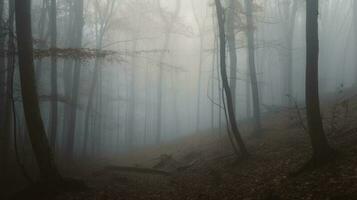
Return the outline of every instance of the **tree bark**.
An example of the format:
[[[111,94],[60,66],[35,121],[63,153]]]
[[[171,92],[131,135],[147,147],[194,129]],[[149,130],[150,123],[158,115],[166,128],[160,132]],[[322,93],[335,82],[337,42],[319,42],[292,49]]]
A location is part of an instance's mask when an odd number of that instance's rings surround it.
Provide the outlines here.
[[[49,144],[46,135],[40,112],[36,86],[34,66],[33,55],[33,48],[31,24],[31,0],[15,0],[16,26],[17,39],[20,74],[21,87],[23,102],[23,107],[27,126],[33,150],[34,150],[36,160],[40,170],[41,178],[47,181],[59,181],[60,177],[59,173],[54,163]]]
[[[235,141],[236,141],[240,149],[241,153],[244,157],[248,156],[248,152],[244,143],[241,137],[241,135],[237,125],[232,98],[231,90],[228,82],[228,78],[226,68],[226,40],[224,24],[224,13],[220,0],[215,0],[217,15],[219,31],[220,54],[220,63],[221,75],[223,87],[225,93],[227,104],[227,108],[229,120]]]
[[[318,84],[318,68],[319,48],[318,25],[318,11],[319,5],[318,0],[310,0],[306,2],[306,57],[306,102],[308,131],[310,136],[311,141],[313,150],[313,161],[318,164],[326,160],[331,152],[331,149],[328,143],[324,132],[323,125],[320,112],[319,95]]]

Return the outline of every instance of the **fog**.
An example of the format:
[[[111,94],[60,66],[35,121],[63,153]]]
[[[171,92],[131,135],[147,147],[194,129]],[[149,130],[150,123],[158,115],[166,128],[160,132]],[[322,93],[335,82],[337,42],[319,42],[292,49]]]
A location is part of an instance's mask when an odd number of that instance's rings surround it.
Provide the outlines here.
[[[19,11],[13,0],[0,0],[1,38],[0,81],[1,85],[0,118],[3,139],[1,152],[7,164],[2,170],[18,165],[34,179],[43,172],[35,167],[40,161],[34,142],[39,139],[51,149],[48,153],[64,174],[73,169],[67,164],[76,163],[76,170],[82,166],[98,166],[97,162],[108,163],[122,162],[127,165],[121,158],[135,154],[142,155],[154,149],[156,157],[168,154],[173,155],[185,148],[187,141],[192,141],[190,148],[202,144],[209,145],[206,138],[214,138],[212,144],[224,143],[229,152],[245,155],[244,143],[248,143],[248,152],[253,148],[251,142],[266,140],[259,137],[269,137],[275,129],[289,133],[299,130],[299,134],[311,137],[314,157],[316,151],[312,132],[317,132],[315,118],[321,118],[328,136],[337,130],[333,126],[340,113],[330,115],[330,108],[337,110],[340,101],[344,103],[354,97],[357,80],[357,3],[353,0],[320,0],[318,7],[318,27],[311,25],[314,21],[307,19],[308,2],[301,0],[77,0],[31,0],[32,55],[34,72],[34,84],[40,112],[39,118],[47,137],[33,137],[30,126],[35,126],[36,104],[31,104],[32,114],[26,114],[26,94],[22,71],[21,44],[17,38],[21,27],[27,27],[25,21],[21,21]],[[318,84],[305,75],[313,75],[318,70]],[[181,147],[168,152],[165,148],[174,144]],[[317,56],[307,53],[309,49],[316,50]],[[310,116],[310,111],[321,106],[322,108]],[[318,65],[309,63],[314,57],[318,60]],[[318,37],[314,37],[314,27],[318,29]],[[38,134],[42,133],[40,126],[36,126]],[[12,172],[17,177],[21,177],[20,172]],[[11,191],[18,191],[17,187],[13,185]],[[225,86],[224,74],[228,77]],[[347,106],[346,113],[353,108]],[[27,77],[33,76],[27,71]]]

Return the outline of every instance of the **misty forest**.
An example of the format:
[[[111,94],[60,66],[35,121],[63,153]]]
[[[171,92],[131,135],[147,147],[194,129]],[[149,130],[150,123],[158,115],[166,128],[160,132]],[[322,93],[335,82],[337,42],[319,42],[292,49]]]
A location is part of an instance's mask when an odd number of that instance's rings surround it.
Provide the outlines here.
[[[72,200],[203,199],[282,200],[295,199],[340,200],[357,199],[357,0],[0,0],[0,199]]]

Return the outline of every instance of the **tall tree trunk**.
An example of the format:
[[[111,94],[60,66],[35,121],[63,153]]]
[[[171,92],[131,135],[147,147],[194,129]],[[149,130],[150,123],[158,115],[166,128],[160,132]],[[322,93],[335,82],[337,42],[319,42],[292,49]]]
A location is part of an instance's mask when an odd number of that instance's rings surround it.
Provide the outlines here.
[[[136,93],[137,73],[136,75],[137,69],[137,58],[134,54],[131,61],[131,69],[132,67],[131,74],[131,78],[129,103],[128,122],[128,130],[126,136],[126,144],[129,150],[134,146],[135,123],[136,101]],[[132,50],[134,52],[136,52],[137,48],[137,37],[138,36],[134,35]]]
[[[324,132],[320,111],[318,83],[318,68],[319,48],[318,25],[318,17],[319,5],[318,0],[307,0],[306,3],[306,57],[306,98],[307,118],[308,130],[311,140],[313,151],[313,162],[319,164],[327,159],[331,152],[331,148],[328,144],[327,139]]]
[[[73,74],[73,63],[74,65],[73,59],[65,59],[63,65],[63,75],[62,77],[63,81],[64,95],[67,99],[71,99],[72,88]],[[67,32],[66,39],[66,46],[70,48],[76,48],[75,45],[75,36],[74,38],[75,24],[76,21],[75,16],[75,5],[72,1],[68,1],[69,11],[67,18],[68,18]],[[62,134],[64,136],[68,136],[68,131],[69,121],[68,121],[71,109],[71,105],[69,104],[65,104],[64,107],[62,123],[63,123]],[[64,146],[66,145],[67,140],[63,140]]]
[[[82,152],[84,156],[86,154],[88,142],[89,134],[89,123],[90,117],[92,112],[91,112],[93,104],[95,88],[98,81],[99,67],[99,60],[98,55],[95,59],[94,73],[93,74],[92,80],[90,84],[90,88],[89,92],[88,101],[85,112],[84,132],[84,144]]]
[[[198,73],[197,86],[197,94],[196,111],[196,133],[198,133],[200,128],[200,118],[201,98],[202,72],[203,54],[203,34],[201,30],[201,28],[198,29],[200,29],[199,38],[200,36],[199,42],[200,40],[199,57]]]
[[[230,86],[232,94],[233,105],[236,112],[236,94],[237,76],[236,78],[237,72],[237,58],[236,45],[236,41],[234,23],[234,19],[236,14],[235,11],[236,10],[235,5],[236,0],[229,0],[229,6],[227,10],[227,28],[226,26],[227,32],[227,39],[229,52],[230,66]]]
[[[0,36],[0,91],[0,163],[1,161],[0,168],[0,184],[5,184],[7,180],[5,180],[7,177],[7,164],[9,141],[8,133],[6,132],[5,131],[5,119],[6,117],[5,112],[7,109],[6,104],[7,100],[6,87],[6,75],[8,70],[6,70],[5,61],[5,36]],[[0,0],[0,26],[1,30],[5,30],[5,24],[3,23],[4,17],[3,19],[4,13],[4,0]]]
[[[194,1],[191,1],[192,10],[194,15],[194,18],[198,27],[199,37],[199,59],[198,72],[197,87],[197,91],[196,110],[196,132],[198,132],[200,127],[200,111],[201,105],[200,107],[201,97],[202,71],[203,55],[203,29],[201,24],[200,23],[199,18],[195,11],[194,5]]]
[[[165,52],[161,52],[163,53],[160,53],[159,64],[159,68],[158,87],[158,95],[157,100],[158,98],[157,107],[157,130],[156,139],[155,137],[156,144],[160,144],[161,143],[162,131],[162,102],[163,84],[163,69],[162,62],[164,58]],[[166,34],[165,35],[164,47],[167,48],[169,40],[169,36],[170,35]]]
[[[260,109],[259,94],[257,76],[256,72],[255,59],[255,45],[254,32],[253,11],[252,6],[253,8],[252,1],[253,0],[245,0],[246,13],[247,21],[247,31],[246,31],[248,42],[248,56],[249,70],[251,83],[253,102],[253,111],[255,126],[255,134],[259,134],[261,130],[261,124]]]
[[[58,94],[57,89],[57,58],[56,54],[57,42],[57,5],[56,0],[51,0],[50,15],[49,19],[50,17],[49,23],[51,35],[51,102],[49,126],[50,144],[55,152],[55,148],[57,133],[58,110],[57,97]]]
[[[229,120],[230,125],[232,130],[235,141],[238,145],[241,152],[244,157],[248,156],[248,152],[244,143],[242,139],[237,125],[232,98],[231,90],[228,81],[227,73],[226,68],[226,40],[224,24],[224,13],[220,0],[215,0],[217,15],[219,31],[220,55],[220,63],[221,75],[223,87],[225,93],[227,104],[227,109]]]
[[[101,34],[97,36],[97,43],[96,47],[97,51],[95,61],[94,71],[91,82],[90,83],[90,88],[89,92],[88,101],[86,108],[85,114],[84,131],[84,144],[82,152],[84,156],[85,154],[87,149],[89,134],[89,121],[93,104],[95,90],[97,86],[99,72],[100,68],[100,64],[99,51],[103,50],[102,49],[102,46],[103,34]],[[101,33],[102,33],[102,31],[98,31]]]
[[[2,128],[4,138],[4,159],[5,161],[4,166],[8,166],[9,157],[11,140],[11,135],[13,119],[12,113],[13,109],[12,99],[13,85],[13,81],[15,61],[15,48],[14,39],[15,41],[14,33],[15,11],[15,5],[13,0],[9,1],[9,10],[8,29],[9,35],[8,33],[8,37],[7,68],[7,74],[5,82],[6,89],[5,90],[5,96],[4,125]]]
[[[40,170],[41,178],[47,181],[59,181],[60,177],[59,173],[55,165],[51,154],[51,150],[47,139],[43,123],[41,117],[37,93],[33,57],[33,49],[31,23],[31,0],[15,0],[16,26],[17,39],[20,74],[21,87],[24,113],[27,126],[33,150],[34,150],[36,160]]]
[[[288,105],[291,105],[291,98],[286,98],[286,95],[293,96],[293,44],[295,25],[296,17],[298,6],[298,1],[294,0],[291,1],[292,5],[289,3],[285,5],[287,5],[284,9],[286,13],[287,14],[283,17],[287,19],[287,21],[285,35],[286,49],[283,50],[286,54],[286,64],[285,83],[285,90],[284,97],[283,98],[287,100]]]
[[[42,3],[41,13],[40,16],[38,24],[38,29],[39,33],[38,38],[39,36],[40,42],[38,48],[41,49],[45,49],[47,45],[47,43],[46,45],[47,39],[45,33],[45,27],[47,16],[46,18],[47,14],[49,5],[49,0],[43,0]],[[38,82],[41,80],[42,76],[42,59],[38,59],[38,61],[36,61],[36,78]]]
[[[156,140],[156,144],[160,144],[161,143],[162,131],[162,102],[163,84],[163,80],[164,76],[163,71],[163,63],[165,56],[166,52],[165,52],[169,45],[170,40],[171,38],[171,34],[175,20],[177,19],[181,6],[181,0],[176,0],[175,9],[171,20],[168,20],[161,7],[161,0],[157,0],[157,2],[162,20],[165,22],[165,36],[163,46],[163,50],[160,54],[159,58],[159,62],[158,67],[159,65],[158,87],[158,91],[157,114],[157,132],[155,142]]]
[[[5,56],[5,51],[4,53],[5,47],[5,37],[1,30],[1,32],[0,33],[2,34],[0,37],[0,126],[1,130],[3,130],[4,124],[5,100],[6,96],[5,92],[6,94],[6,83],[5,85],[6,79],[5,81],[6,77]],[[3,23],[4,17],[3,19],[4,4],[4,0],[0,0],[0,29],[3,30],[5,30],[5,24]],[[0,138],[1,136],[3,134],[0,134]]]
[[[71,109],[69,114],[68,123],[68,132],[67,130],[68,138],[66,152],[66,156],[68,160],[72,161],[73,160],[74,152],[75,132],[76,126],[77,112],[76,105],[78,104],[79,94],[80,79],[81,67],[81,59],[76,57],[75,62],[73,74],[73,84],[71,96]],[[75,2],[75,14],[76,24],[75,22],[76,28],[74,37],[75,39],[75,47],[79,50],[81,49],[82,45],[82,38],[84,22],[83,13],[83,0],[79,0]]]
[[[354,55],[357,55],[357,1],[353,1],[353,22],[354,38]],[[355,88],[357,85],[357,56],[354,56],[355,73],[355,78],[354,82]]]

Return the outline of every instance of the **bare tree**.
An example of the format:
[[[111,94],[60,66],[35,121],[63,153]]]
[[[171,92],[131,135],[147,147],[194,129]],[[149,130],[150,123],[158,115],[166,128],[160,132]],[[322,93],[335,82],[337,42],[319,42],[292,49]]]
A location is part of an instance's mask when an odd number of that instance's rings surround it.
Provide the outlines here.
[[[237,125],[235,113],[232,98],[233,100],[232,95],[230,87],[228,82],[228,78],[226,68],[226,40],[224,23],[224,11],[222,6],[220,0],[215,0],[217,15],[219,31],[220,56],[220,64],[222,83],[224,91],[226,97],[228,117],[231,128],[235,141],[238,145],[240,150],[243,157],[247,157],[248,156],[248,152],[244,143],[241,137],[241,135]]]

